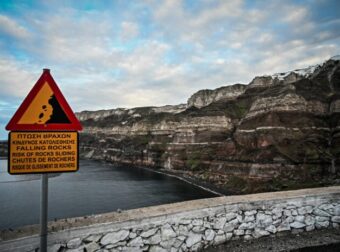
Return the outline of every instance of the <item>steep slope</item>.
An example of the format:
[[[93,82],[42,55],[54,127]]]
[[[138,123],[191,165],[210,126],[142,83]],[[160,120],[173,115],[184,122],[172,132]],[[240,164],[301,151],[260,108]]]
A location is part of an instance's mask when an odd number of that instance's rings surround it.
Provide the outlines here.
[[[247,85],[237,84],[213,90],[200,90],[188,100],[188,105],[123,109],[89,112],[82,112],[77,114],[85,129],[81,136],[81,149],[84,156],[117,162],[165,169],[175,172],[181,172],[234,192],[250,192],[318,185],[338,177],[340,158],[340,60],[335,57],[320,65],[285,73],[256,77]]]

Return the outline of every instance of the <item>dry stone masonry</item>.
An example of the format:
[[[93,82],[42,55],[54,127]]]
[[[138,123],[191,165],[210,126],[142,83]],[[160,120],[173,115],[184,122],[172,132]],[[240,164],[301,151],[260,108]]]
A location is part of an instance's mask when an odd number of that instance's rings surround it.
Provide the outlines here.
[[[340,220],[340,202],[331,204],[329,203],[313,206],[312,204],[304,206],[296,202],[291,204],[279,204],[269,208],[261,208],[253,210],[237,211],[225,213],[221,213],[213,216],[206,216],[202,218],[182,219],[159,225],[124,229],[98,235],[90,235],[82,240],[79,238],[72,239],[65,244],[54,245],[54,247],[59,249],[63,247],[67,248],[66,251],[84,251],[121,251],[196,251],[202,248],[223,243],[233,239],[255,239],[265,236],[274,235],[278,232],[289,231],[295,233],[317,229],[328,228],[339,228]]]
[[[315,229],[340,228],[340,187],[330,187],[328,188],[309,189],[294,191],[223,197],[191,201],[154,207],[125,211],[118,213],[88,217],[94,221],[98,218],[100,223],[87,223],[87,226],[74,227],[67,230],[59,227],[60,231],[52,232],[49,237],[49,252],[66,251],[85,251],[89,252],[102,251],[193,251],[227,242],[233,239],[256,239],[266,236],[274,236],[278,233],[285,232],[299,233],[311,231]],[[21,239],[0,242],[0,251],[35,251],[37,244],[33,244],[34,238]],[[82,222],[76,219],[73,223]],[[105,217],[104,221],[99,219]],[[31,243],[31,247],[26,244]]]

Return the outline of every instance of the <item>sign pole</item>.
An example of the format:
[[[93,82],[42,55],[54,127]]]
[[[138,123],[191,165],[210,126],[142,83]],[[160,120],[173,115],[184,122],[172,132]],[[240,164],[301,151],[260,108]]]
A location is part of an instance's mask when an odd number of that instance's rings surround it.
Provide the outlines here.
[[[41,205],[40,222],[41,226],[40,233],[40,251],[43,252],[47,252],[47,226],[48,206],[48,175],[49,174],[46,173],[42,174],[41,194]]]
[[[48,229],[47,225],[48,215],[48,173],[57,172],[74,172],[78,170],[79,166],[79,137],[77,131],[82,130],[82,126],[65,99],[53,78],[49,69],[43,69],[43,73],[7,125],[6,130],[12,131],[9,133],[8,156],[8,173],[12,175],[27,174],[41,174],[40,225],[40,252],[47,252],[47,241]]]

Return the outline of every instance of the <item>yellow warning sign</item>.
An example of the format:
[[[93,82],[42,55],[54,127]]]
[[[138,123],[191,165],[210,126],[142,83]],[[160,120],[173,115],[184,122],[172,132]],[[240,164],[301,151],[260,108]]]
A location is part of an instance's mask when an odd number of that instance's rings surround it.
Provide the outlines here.
[[[78,149],[78,132],[56,132],[9,132],[9,149],[8,172],[12,174],[47,173],[52,172],[68,172],[77,171],[79,166]]]

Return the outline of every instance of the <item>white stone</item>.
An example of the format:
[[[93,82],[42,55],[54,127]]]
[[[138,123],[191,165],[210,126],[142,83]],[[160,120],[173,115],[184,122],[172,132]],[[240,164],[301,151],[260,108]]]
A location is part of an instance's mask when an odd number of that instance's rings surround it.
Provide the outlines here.
[[[274,208],[272,211],[272,213],[276,216],[278,217],[276,218],[280,218],[282,216],[282,212],[283,212],[282,208]]]
[[[176,239],[173,245],[175,248],[178,248],[183,244],[184,240]]]
[[[227,222],[228,221],[235,219],[237,216],[237,214],[236,213],[227,213],[225,217]]]
[[[87,237],[84,239],[84,242],[90,243],[91,242],[98,242],[102,236],[103,235],[91,235]]]
[[[150,229],[141,233],[140,236],[144,238],[147,238],[153,235],[157,232],[158,228],[152,228],[154,229]],[[132,238],[131,236],[130,238]]]
[[[293,209],[292,211],[291,209],[291,213],[293,216],[297,216],[298,214],[297,210]]]
[[[313,207],[311,206],[303,206],[305,207],[301,207],[297,209],[297,210],[300,215],[303,215],[312,213],[313,209]]]
[[[307,232],[309,232],[315,230],[315,226],[313,225],[307,225],[309,226],[305,226],[307,227],[305,228]]]
[[[261,226],[262,227],[266,227],[272,224],[273,223],[272,216],[261,213],[258,213],[256,216],[256,221],[257,225]]]
[[[180,251],[188,251],[185,241],[180,248]]]
[[[318,216],[331,217],[331,215],[325,211],[318,208],[314,209],[313,213]]]
[[[245,216],[244,221],[245,222],[251,222],[255,221],[255,216],[253,215],[249,215],[251,216]]]
[[[170,239],[172,240],[163,241],[159,244],[164,248],[168,250],[170,250],[170,249],[174,244],[176,241],[176,239]]]
[[[170,250],[170,252],[178,252],[178,249],[172,247]],[[144,249],[144,251],[145,251],[145,250]]]
[[[169,252],[167,250],[159,246],[151,246],[149,250],[149,252]]]
[[[188,236],[188,237],[185,242],[187,247],[189,248],[193,246],[195,244],[201,241],[202,237],[202,235],[201,234],[197,234],[190,232]]]
[[[294,220],[295,218],[295,222],[296,221],[303,223],[305,222],[305,216],[297,215],[299,216],[295,216]]]
[[[285,221],[289,222],[290,223],[294,222],[295,218],[292,216],[290,216],[286,218]]]
[[[283,211],[283,214],[286,216],[291,216],[292,215],[290,210],[287,210],[287,209]]]
[[[226,233],[222,230],[216,230],[216,233],[219,235],[224,234]]]
[[[149,244],[154,245],[159,244],[161,241],[161,235],[158,233],[154,235],[149,238],[150,239],[145,240],[145,244]]]
[[[179,222],[179,224],[187,225],[191,223],[191,220],[187,219],[181,219]]]
[[[83,241],[79,238],[74,238],[76,239],[73,239],[67,242],[67,248],[74,249],[78,248],[81,244],[82,242]]]
[[[270,233],[268,231],[259,229],[255,229],[253,233],[253,237],[255,238],[259,238],[261,237],[270,235]]]
[[[340,226],[339,223],[334,223],[332,224],[333,228],[338,229],[339,229]]]
[[[256,210],[253,210],[249,211],[245,211],[244,215],[245,213],[245,216],[249,216],[254,215],[258,212]]]
[[[117,247],[115,243],[115,245],[113,244],[109,244],[105,246],[105,249],[111,249]],[[125,244],[123,245],[126,245],[126,242],[124,242]],[[119,243],[120,243],[120,242],[119,241]]]
[[[182,241],[185,241],[186,237],[187,236],[179,236],[176,238]]]
[[[201,243],[197,243],[193,245],[190,249],[192,251],[197,251],[201,248],[202,244]]]
[[[224,235],[216,235],[213,243],[214,245],[218,245],[224,243],[226,240],[226,235],[222,234]]]
[[[202,226],[194,226],[192,229],[193,232],[198,233],[203,233],[205,230],[206,229]]]
[[[237,217],[236,217],[238,221],[238,222],[242,223],[243,221],[243,216],[241,215],[237,215]]]
[[[227,241],[231,239],[233,235],[233,233],[226,233],[225,237]]]
[[[183,225],[179,225],[178,230],[177,228],[177,232],[180,236],[181,235],[187,236],[188,235],[188,231],[189,231],[187,226]]]
[[[213,226],[214,229],[222,229],[224,226],[227,220],[226,217],[221,217],[217,219],[216,219]]]
[[[130,232],[129,237],[131,239],[135,238],[137,235],[135,232]]]
[[[277,232],[277,228],[273,225],[271,225],[267,227],[266,228],[265,230],[271,233],[276,233]]]
[[[340,216],[340,205],[336,205],[338,206],[335,206],[333,213],[334,212],[333,214],[337,216]]]
[[[321,209],[327,211],[334,208],[335,207],[331,204],[322,204],[322,205],[318,207]]]
[[[195,226],[203,226],[203,220],[201,219],[195,219],[192,221],[192,225]]]
[[[142,238],[139,236],[129,241],[128,246],[135,247],[142,247],[144,244]]]
[[[227,232],[231,232],[235,229],[235,225],[230,223],[226,223],[223,229],[223,231]]]
[[[340,223],[340,216],[333,216],[331,219],[332,222]]]
[[[326,221],[322,222],[317,222],[315,223],[315,227],[318,229],[327,228],[329,225],[329,221]]]
[[[305,224],[297,221],[296,221],[292,223],[291,222],[290,227],[297,229],[298,229],[302,228],[306,226]]]
[[[291,230],[289,222],[285,221],[283,221],[279,227],[277,229],[278,232],[287,231]]]
[[[244,234],[244,232],[246,231],[242,230],[235,230],[233,231],[234,235],[239,236],[245,235]]]
[[[317,216],[316,215],[315,220],[316,222],[320,222],[329,221],[329,217]]]
[[[315,221],[315,218],[313,216],[309,215],[306,216],[304,221],[307,226],[312,225],[314,225]]]
[[[238,225],[239,222],[237,218],[234,219],[228,222],[230,224],[234,226],[234,227]]]
[[[250,235],[245,235],[244,238],[246,240],[250,240],[254,238]]]
[[[91,242],[91,243],[85,245],[85,248],[87,252],[93,252],[99,249],[100,249],[100,248],[99,244],[95,242]]]
[[[118,242],[114,244],[110,244],[105,246],[106,247],[112,246],[115,247],[124,246],[128,243],[125,241],[121,241],[119,242]]]
[[[237,228],[241,230],[254,229],[255,227],[255,223],[249,222],[247,223],[243,223]]]
[[[205,240],[210,241],[212,241],[215,237],[216,234],[214,230],[210,229],[207,229],[205,232]]]
[[[172,238],[176,237],[176,234],[172,228],[168,223],[167,225],[166,225],[162,228],[161,229],[161,237],[162,241],[168,240]]]
[[[129,231],[125,230],[120,230],[120,231],[109,233],[104,236],[100,241],[100,242],[102,245],[113,244],[117,242],[125,240],[129,235]]]

